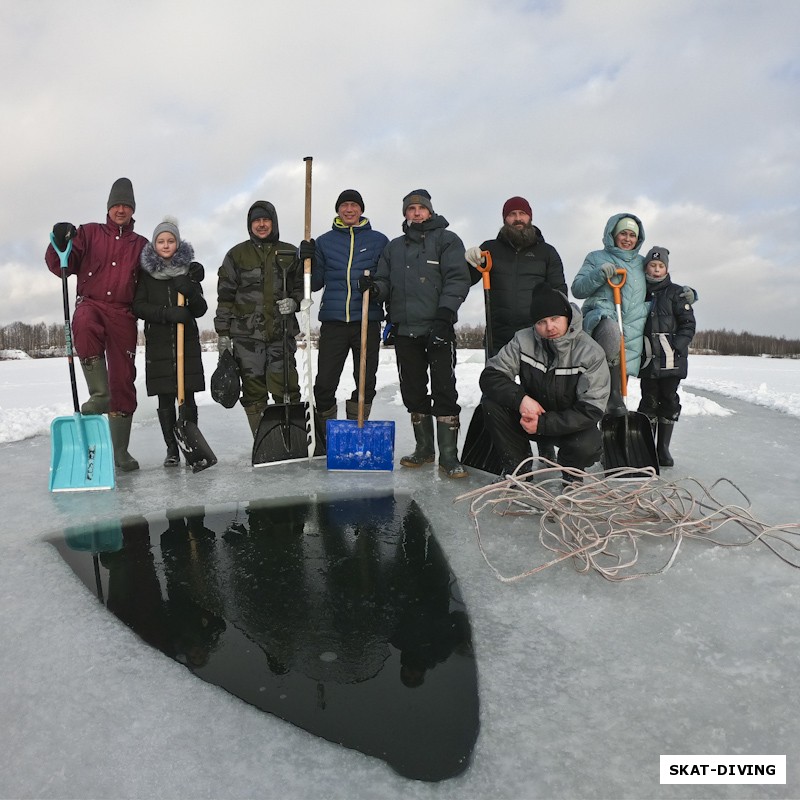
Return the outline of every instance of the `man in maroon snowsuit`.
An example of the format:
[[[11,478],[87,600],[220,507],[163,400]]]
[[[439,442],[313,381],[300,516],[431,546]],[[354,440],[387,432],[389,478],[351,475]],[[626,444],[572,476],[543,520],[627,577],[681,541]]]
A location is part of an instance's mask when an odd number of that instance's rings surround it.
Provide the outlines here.
[[[134,232],[135,202],[131,180],[119,177],[112,186],[107,204],[108,215],[105,223],[87,223],[76,229],[71,223],[61,222],[53,226],[54,243],[62,253],[72,241],[66,274],[77,276],[76,304],[72,322],[73,340],[90,392],[89,400],[80,407],[83,414],[98,414],[108,412],[116,466],[123,471],[138,470],[138,462],[127,452],[133,415],[137,405],[134,382],[136,377],[135,360],[137,337],[137,320],[131,311],[138,275],[140,256],[147,239]],[[44,255],[49,270],[61,277],[61,266],[59,257],[51,244]]]

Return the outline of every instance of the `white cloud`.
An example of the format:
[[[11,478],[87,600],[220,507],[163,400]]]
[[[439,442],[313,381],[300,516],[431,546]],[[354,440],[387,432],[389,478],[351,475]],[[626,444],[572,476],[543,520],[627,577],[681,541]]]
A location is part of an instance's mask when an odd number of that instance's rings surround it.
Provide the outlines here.
[[[789,0],[760,4],[715,2],[532,2],[484,3],[477,0],[441,0],[421,7],[374,3],[350,9],[316,0],[291,3],[144,1],[113,8],[95,0],[81,0],[64,9],[51,2],[4,6],[0,68],[13,78],[0,86],[4,185],[0,201],[0,275],[29,291],[4,291],[0,323],[61,314],[57,285],[41,259],[51,224],[66,218],[76,223],[103,219],[109,185],[121,174],[133,178],[137,201],[137,230],[147,235],[166,213],[174,214],[208,270],[205,288],[213,309],[215,271],[226,251],[245,236],[245,213],[253,199],[270,199],[277,205],[282,237],[297,242],[303,234],[303,156],[314,155],[313,231],[316,236],[329,226],[335,198],[343,187],[359,187],[374,225],[392,237],[400,234],[400,198],[421,185],[469,246],[497,234],[503,200],[516,193],[530,198],[537,223],[562,255],[570,283],[588,251],[599,248],[606,218],[625,208],[643,217],[649,239],[672,249],[676,278],[680,269],[700,291],[698,324],[800,337],[800,270],[796,261],[798,87],[800,67],[796,44],[800,7]],[[461,318],[481,319],[482,299],[476,287]]]

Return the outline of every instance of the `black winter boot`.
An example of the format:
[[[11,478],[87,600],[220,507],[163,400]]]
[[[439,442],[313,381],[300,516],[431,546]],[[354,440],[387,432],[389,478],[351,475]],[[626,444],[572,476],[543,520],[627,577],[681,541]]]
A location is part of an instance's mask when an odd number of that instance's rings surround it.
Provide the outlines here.
[[[132,423],[132,415],[115,412],[108,414],[109,425],[114,453],[115,466],[125,472],[139,470],[139,464],[128,452],[128,448]]]
[[[627,411],[622,395],[621,365],[618,363],[609,366],[611,381],[611,389],[605,413],[610,416],[619,417],[624,416]]]
[[[166,408],[159,408],[157,412],[164,440],[167,447],[167,454],[163,464],[164,467],[171,467],[180,465],[180,453],[174,430],[177,420],[176,412],[174,407],[168,407]]]
[[[468,473],[458,459],[457,447],[458,433],[460,425],[458,416],[442,416],[437,418],[437,437],[439,448],[439,469],[451,478],[462,478],[467,477]]]
[[[659,418],[658,422],[657,445],[657,454],[659,466],[670,467],[674,466],[674,461],[669,450],[670,441],[673,433],[675,421]]]
[[[109,391],[107,367],[105,358],[101,356],[80,361],[90,395],[88,399],[81,407],[81,414],[94,415],[108,413],[110,396]]]
[[[410,415],[416,443],[416,447],[413,453],[400,459],[400,465],[407,467],[418,467],[428,463],[433,463],[435,459],[433,417],[429,414],[414,413]]]

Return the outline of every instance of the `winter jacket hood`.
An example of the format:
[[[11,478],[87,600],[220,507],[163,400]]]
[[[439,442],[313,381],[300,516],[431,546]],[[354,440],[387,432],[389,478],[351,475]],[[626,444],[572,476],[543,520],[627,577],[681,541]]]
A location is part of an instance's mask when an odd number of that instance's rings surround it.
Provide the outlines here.
[[[258,200],[252,204],[248,211],[246,222],[248,235],[256,244],[266,242],[277,242],[279,239],[279,228],[277,214],[275,207],[270,201]],[[259,238],[252,233],[250,220],[252,212],[257,208],[263,209],[264,213],[260,215],[272,221],[272,230],[269,236],[264,239]]]

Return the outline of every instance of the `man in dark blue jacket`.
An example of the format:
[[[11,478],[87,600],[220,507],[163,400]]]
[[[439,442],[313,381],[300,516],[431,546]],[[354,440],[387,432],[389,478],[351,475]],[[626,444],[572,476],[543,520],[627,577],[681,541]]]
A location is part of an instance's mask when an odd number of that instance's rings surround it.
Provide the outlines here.
[[[358,379],[361,344],[362,295],[357,285],[365,270],[375,274],[377,262],[389,238],[372,228],[369,219],[363,216],[364,202],[360,193],[353,189],[347,189],[340,194],[336,202],[336,215],[331,230],[316,239],[311,282],[312,291],[324,289],[318,316],[321,324],[319,343],[318,372],[314,387],[315,404],[319,417],[324,420],[337,418],[336,391],[348,353],[352,353],[353,371],[356,388],[345,405],[347,419],[358,419]],[[380,324],[384,317],[383,304],[372,299],[369,306],[367,338],[364,417],[368,418],[375,394],[380,342]]]

